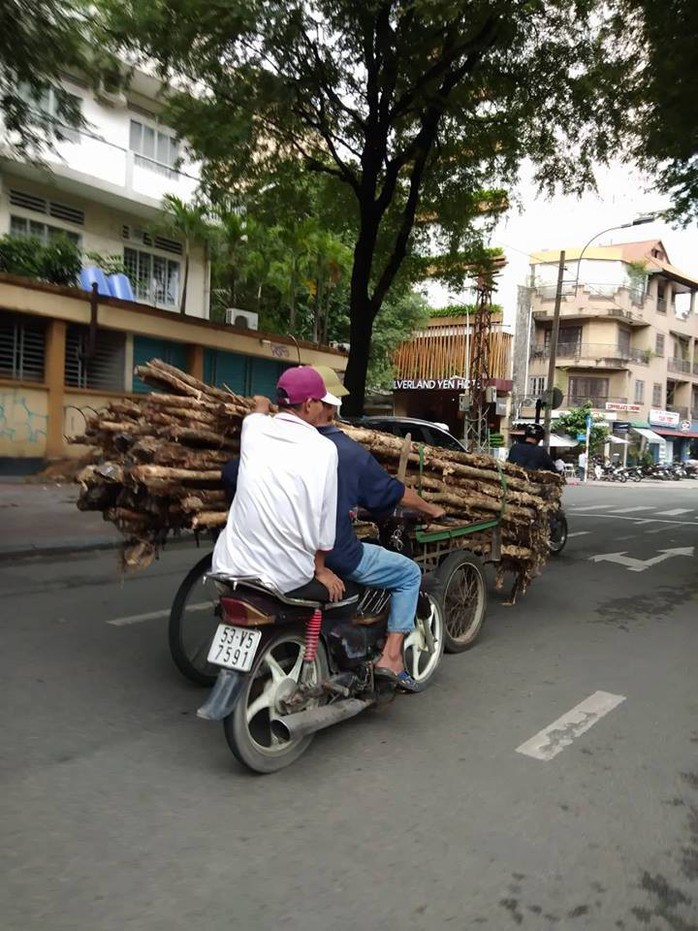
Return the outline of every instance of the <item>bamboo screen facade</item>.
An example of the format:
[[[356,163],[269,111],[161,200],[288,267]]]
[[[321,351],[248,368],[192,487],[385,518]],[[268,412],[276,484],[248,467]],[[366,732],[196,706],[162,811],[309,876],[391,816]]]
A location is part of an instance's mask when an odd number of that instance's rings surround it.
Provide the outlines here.
[[[441,379],[455,376],[466,377],[466,370],[467,326],[463,318],[443,318],[430,322],[426,330],[416,332],[411,339],[400,344],[395,352],[393,361],[396,367],[395,379]],[[490,334],[490,379],[511,379],[511,367],[512,335],[493,328]],[[472,354],[472,324],[471,320],[470,349]]]

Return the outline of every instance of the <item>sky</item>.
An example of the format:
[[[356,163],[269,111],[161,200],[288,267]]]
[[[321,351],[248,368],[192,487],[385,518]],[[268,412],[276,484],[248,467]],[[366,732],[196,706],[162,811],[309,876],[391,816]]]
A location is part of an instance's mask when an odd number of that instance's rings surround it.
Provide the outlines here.
[[[631,221],[640,215],[656,212],[667,206],[667,200],[652,188],[651,179],[625,165],[617,164],[597,172],[597,192],[587,194],[582,197],[558,195],[551,199],[538,195],[532,182],[530,169],[525,173],[516,192],[522,208],[514,208],[498,223],[489,245],[503,248],[508,264],[500,276],[495,302],[503,305],[505,324],[513,323],[516,308],[517,286],[524,284],[529,273],[529,257],[531,252],[583,246],[594,234],[610,227]],[[698,276],[698,226],[694,224],[684,230],[671,227],[659,220],[641,226],[613,231],[594,240],[594,246],[661,238],[672,264],[687,272]],[[438,307],[448,303],[448,293],[434,287],[428,296]]]

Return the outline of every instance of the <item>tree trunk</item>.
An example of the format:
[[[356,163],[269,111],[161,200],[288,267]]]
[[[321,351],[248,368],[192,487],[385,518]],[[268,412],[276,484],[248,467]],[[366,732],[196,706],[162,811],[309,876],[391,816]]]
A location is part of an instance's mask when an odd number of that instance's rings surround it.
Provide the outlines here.
[[[180,304],[180,315],[186,315],[186,304],[187,290],[189,271],[189,248],[188,243],[185,246],[184,273],[182,287],[182,292]]]

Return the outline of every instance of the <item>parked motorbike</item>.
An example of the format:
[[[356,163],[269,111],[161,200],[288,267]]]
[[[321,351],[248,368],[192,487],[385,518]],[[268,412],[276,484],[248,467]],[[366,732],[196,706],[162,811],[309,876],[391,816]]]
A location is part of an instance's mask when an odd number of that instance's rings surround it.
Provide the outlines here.
[[[328,604],[326,588],[314,581],[290,594],[283,594],[255,579],[237,579],[213,575],[220,588],[220,623],[214,635],[207,660],[220,671],[207,701],[197,713],[206,720],[222,720],[227,743],[238,760],[257,773],[272,773],[289,765],[307,750],[316,732],[356,715],[393,696],[395,684],[375,676],[373,662],[380,654],[384,641],[391,593],[347,583],[342,601]],[[444,650],[444,613],[440,597],[425,577],[420,593],[414,631],[404,639],[404,666],[422,686],[432,681]],[[398,543],[421,518],[404,514],[391,522],[390,540]]]
[[[624,468],[625,473],[628,480],[636,483],[642,481],[643,477],[642,469],[638,466],[632,466]]]
[[[627,482],[628,477],[624,468],[620,465],[615,465],[609,462],[604,462],[600,460],[595,460],[593,464],[594,477],[598,480],[607,481],[615,481],[623,483]]]

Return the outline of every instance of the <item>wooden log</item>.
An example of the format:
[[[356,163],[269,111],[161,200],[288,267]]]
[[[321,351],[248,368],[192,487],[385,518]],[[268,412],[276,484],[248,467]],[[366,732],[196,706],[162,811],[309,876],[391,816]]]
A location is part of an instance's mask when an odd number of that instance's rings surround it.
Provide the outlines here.
[[[219,527],[225,526],[227,519],[227,512],[219,511],[202,511],[195,515],[192,520],[192,529],[199,529]]]

